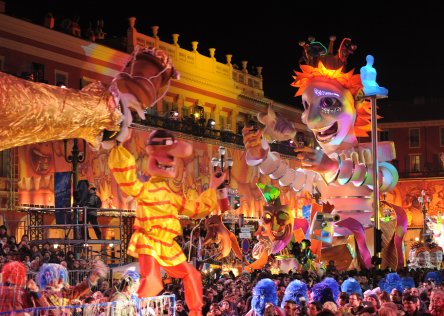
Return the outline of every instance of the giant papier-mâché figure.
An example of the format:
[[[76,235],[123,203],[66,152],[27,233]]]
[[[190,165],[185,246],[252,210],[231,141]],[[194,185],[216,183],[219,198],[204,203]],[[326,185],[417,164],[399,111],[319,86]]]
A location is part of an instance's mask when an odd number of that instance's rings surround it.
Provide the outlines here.
[[[358,143],[358,137],[367,135],[371,128],[370,120],[371,106],[370,102],[364,98],[363,85],[359,74],[353,74],[353,70],[345,73],[344,68],[349,53],[354,52],[349,38],[343,40],[337,54],[333,54],[334,37],[331,37],[328,50],[317,42],[311,42],[306,48],[306,60],[308,64],[300,65],[301,72],[295,72],[293,86],[299,88],[295,96],[302,96],[303,109],[302,120],[313,133],[320,148],[319,150],[307,147],[299,148],[297,157],[301,162],[301,168],[291,169],[277,153],[271,151],[269,145],[263,138],[261,129],[257,130],[251,126],[246,126],[243,130],[244,143],[247,151],[246,160],[249,166],[258,167],[261,173],[279,181],[280,186],[288,186],[297,192],[306,191],[310,193],[320,191],[322,201],[334,205],[333,215],[339,215],[339,221],[335,222],[334,235],[354,235],[364,267],[371,267],[371,256],[365,240],[365,229],[373,226],[371,219],[373,212],[372,202],[373,168],[370,143]],[[396,185],[398,178],[397,170],[388,162],[396,157],[393,142],[378,142],[380,192],[389,191]],[[316,49],[310,49],[312,45]]]
[[[133,226],[134,230],[128,248],[128,253],[139,259],[141,281],[138,291],[139,297],[148,297],[157,295],[164,288],[160,270],[161,266],[171,277],[183,279],[186,303],[190,311],[189,315],[201,315],[201,310],[203,303],[203,296],[200,272],[188,263],[180,245],[173,239],[182,234],[182,230],[178,215],[185,215],[191,218],[204,217],[217,208],[216,188],[225,181],[225,174],[219,175],[213,172],[208,189],[199,195],[196,201],[187,200],[184,196],[174,193],[168,185],[167,180],[177,176],[177,166],[179,159],[189,157],[192,153],[192,144],[176,139],[170,131],[164,130],[153,130],[148,137],[146,144],[146,151],[148,155],[146,170],[150,177],[149,181],[143,182],[139,180],[134,156],[121,145],[114,147],[110,155],[108,165],[123,192],[137,200],[136,218]]]
[[[134,111],[144,120],[144,109],[155,105],[165,95],[171,80],[179,77],[168,55],[158,48],[146,48],[136,47],[121,71],[112,81],[108,88],[100,82],[93,83],[80,90],[68,89],[18,78],[4,73],[0,73],[0,116],[2,120],[0,127],[0,150],[36,143],[75,138],[85,139],[92,147],[114,148],[117,142],[123,142],[130,137],[130,127]],[[186,258],[179,246],[173,239],[182,232],[177,215],[203,216],[216,209],[217,200],[215,190],[211,188],[203,193],[195,203],[190,203],[180,196],[173,195],[163,180],[174,176],[176,171],[175,164],[177,159],[191,154],[192,150],[191,145],[177,140],[167,131],[156,131],[151,134],[146,145],[146,149],[149,155],[149,170],[152,177],[146,184],[137,181],[134,159],[122,146],[117,146],[111,154],[109,164],[124,193],[137,197],[139,202],[135,230],[128,252],[140,259],[142,282],[138,295],[144,297],[158,294],[162,288],[160,273],[160,265],[174,277],[184,278],[187,304],[190,309],[190,315],[201,315],[202,290],[199,272],[186,263]],[[216,187],[224,181],[225,174],[214,181]],[[145,278],[151,278],[148,285]]]

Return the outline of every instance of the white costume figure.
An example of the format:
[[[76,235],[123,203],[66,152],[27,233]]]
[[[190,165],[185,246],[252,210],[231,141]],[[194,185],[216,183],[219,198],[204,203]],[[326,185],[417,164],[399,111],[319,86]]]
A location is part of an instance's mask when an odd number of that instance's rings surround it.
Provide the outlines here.
[[[373,214],[372,202],[373,166],[371,158],[371,144],[359,144],[357,137],[366,135],[370,128],[370,103],[359,98],[363,87],[359,75],[353,75],[353,71],[342,73],[342,67],[334,67],[341,64],[339,55],[334,55],[330,52],[320,57],[318,65],[301,65],[302,72],[297,72],[292,85],[299,88],[296,95],[301,95],[304,108],[302,120],[313,133],[321,149],[317,150],[306,147],[299,150],[297,157],[301,162],[301,168],[295,170],[291,168],[275,152],[271,152],[268,143],[261,138],[262,130],[256,131],[250,127],[245,127],[243,131],[244,143],[247,150],[246,159],[248,166],[258,166],[261,173],[279,181],[280,186],[289,186],[297,192],[304,190],[313,193],[315,187],[321,194],[323,201],[334,205],[333,215],[339,215],[340,219],[335,226],[335,235],[347,235],[354,234],[365,266],[371,267],[371,257],[365,241],[364,229],[372,226],[370,219]],[[379,181],[381,193],[390,190],[397,184],[398,174],[395,168],[388,162],[396,157],[393,142],[380,142],[378,146],[379,168]]]

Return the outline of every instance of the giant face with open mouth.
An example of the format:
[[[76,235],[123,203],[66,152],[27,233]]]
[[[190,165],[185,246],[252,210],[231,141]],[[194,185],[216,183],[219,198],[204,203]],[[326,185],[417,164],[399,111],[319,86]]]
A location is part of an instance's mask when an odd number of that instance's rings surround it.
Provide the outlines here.
[[[289,211],[287,206],[280,206],[265,206],[264,213],[262,218],[266,232],[272,242],[279,241],[283,241],[288,243],[291,238],[293,230],[294,220]]]
[[[192,147],[189,143],[176,139],[172,133],[166,130],[155,130],[149,136],[146,148],[147,153],[149,154],[147,170],[150,175],[165,178],[175,178],[177,171],[176,167],[178,158],[184,158],[189,157],[192,153]]]
[[[341,86],[337,81],[322,77],[318,77],[311,80],[304,92],[302,98],[304,109],[302,116],[302,120],[313,132],[316,139],[321,147],[328,153],[336,151],[338,147],[349,135],[353,134],[353,128],[356,118],[356,113],[354,103],[354,99],[350,91]]]

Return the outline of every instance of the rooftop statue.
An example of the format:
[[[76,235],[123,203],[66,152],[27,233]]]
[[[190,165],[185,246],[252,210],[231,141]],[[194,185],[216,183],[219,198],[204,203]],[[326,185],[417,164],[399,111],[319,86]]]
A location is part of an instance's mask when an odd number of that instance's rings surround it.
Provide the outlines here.
[[[374,59],[373,55],[367,55],[366,60],[367,64],[360,69],[361,81],[363,85],[363,90],[365,95],[368,96],[378,95],[379,96],[388,96],[388,91],[385,87],[380,87],[376,81],[377,73],[376,69],[373,67]]]

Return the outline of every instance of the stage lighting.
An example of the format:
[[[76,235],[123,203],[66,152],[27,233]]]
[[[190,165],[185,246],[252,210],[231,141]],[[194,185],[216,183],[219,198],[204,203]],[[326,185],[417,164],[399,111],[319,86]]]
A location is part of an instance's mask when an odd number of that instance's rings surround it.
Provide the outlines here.
[[[167,115],[170,120],[178,120],[179,118],[179,113],[177,111],[173,110],[171,111],[169,111]]]
[[[208,119],[207,122],[207,128],[210,129],[214,129],[214,128],[216,124],[214,120],[212,119]]]

